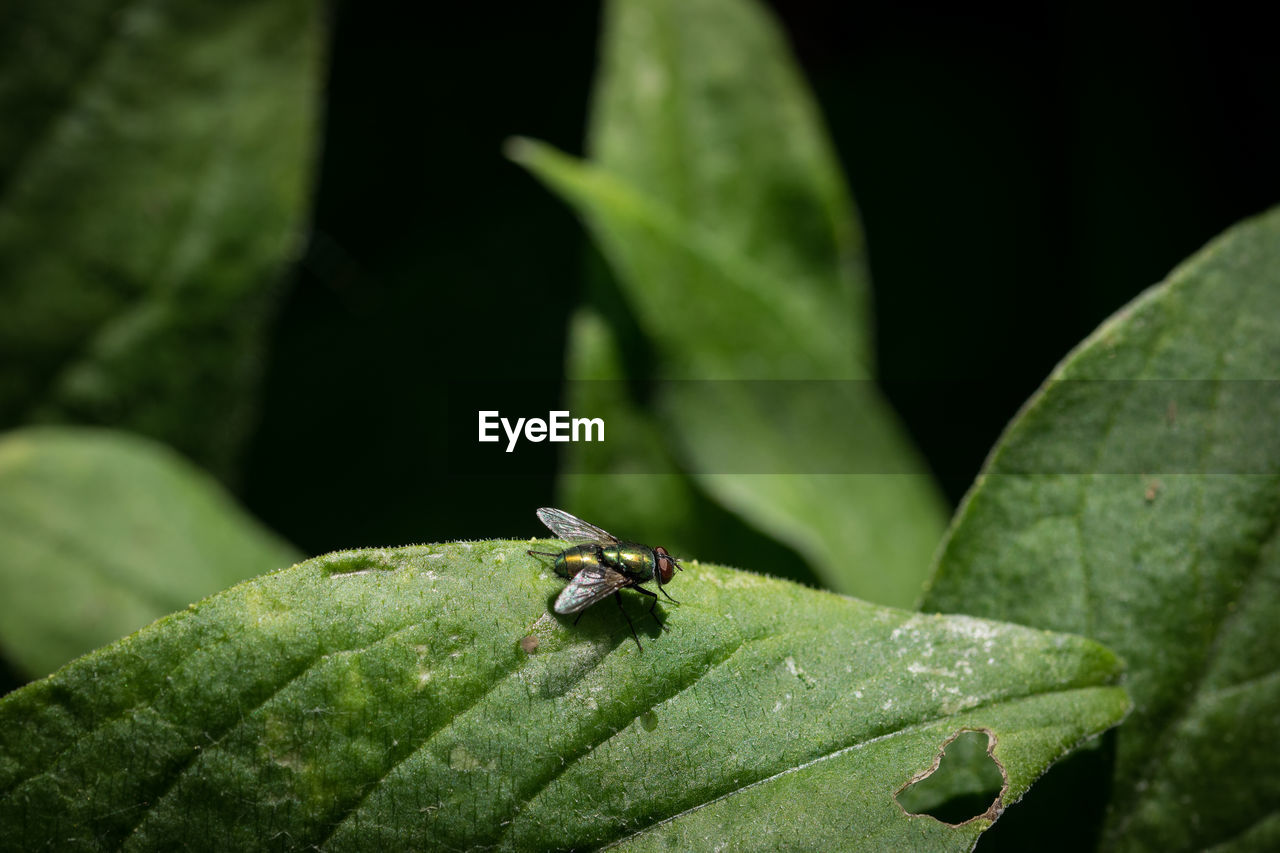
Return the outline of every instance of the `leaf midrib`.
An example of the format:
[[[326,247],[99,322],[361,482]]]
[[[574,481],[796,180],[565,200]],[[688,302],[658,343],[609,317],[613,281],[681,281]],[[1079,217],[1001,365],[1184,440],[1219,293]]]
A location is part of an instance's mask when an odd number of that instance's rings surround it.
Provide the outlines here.
[[[808,760],[799,765],[778,771],[684,809],[675,815],[661,818],[626,836],[607,843],[601,849],[611,847],[688,812],[692,812],[752,787],[799,770],[850,750],[925,726],[934,724],[963,714],[1008,703],[1041,696],[1063,694],[1111,686],[1107,679],[1066,685],[1058,689],[1005,695],[983,701],[960,711],[915,722],[899,729],[871,736],[868,740],[846,745],[831,752]],[[726,657],[703,670],[698,677],[669,696],[654,703],[652,707],[675,698],[695,686],[713,671],[724,665],[743,649],[752,643],[768,640],[803,636],[802,632],[783,632],[775,634],[766,634],[745,637]],[[522,800],[522,805],[527,805],[569,768],[602,744],[621,734],[621,730],[611,734],[572,759],[551,779],[536,792]],[[510,824],[501,837],[505,839],[510,833]]]
[[[507,839],[514,825],[514,816],[525,806],[531,803],[572,767],[577,765],[582,759],[619,734],[625,729],[620,728],[586,745],[564,762],[551,774],[537,784],[536,788],[522,798],[513,812],[509,814],[503,831],[494,845],[500,848]],[[733,657],[749,642],[770,636],[751,637],[744,635],[726,652],[712,660],[696,678],[684,685],[677,685],[677,689],[664,695],[660,695],[648,706],[652,708],[675,699],[704,679],[707,675],[725,664]]]
[[[181,768],[174,772],[162,792],[156,796],[152,806],[130,830],[126,839],[134,836],[146,819],[173,790],[200,756],[213,751],[249,723],[250,718],[288,688],[331,659],[363,653],[423,625],[420,619],[399,627],[358,646],[329,651],[307,662],[304,667],[281,683],[267,696],[245,712],[231,725],[218,734],[213,743],[201,750],[191,750]],[[502,675],[488,690],[483,691],[476,699],[459,710],[440,726],[424,736],[423,740],[409,749],[408,754],[368,786],[334,823],[334,828],[363,802],[397,766],[417,751],[417,747],[448,726],[454,718],[480,702],[519,667],[519,658],[514,656],[515,668],[504,668]],[[332,829],[327,837],[314,846],[319,850],[332,836]]]
[[[631,202],[623,214],[652,228],[655,234],[688,252],[719,271],[736,290],[739,298],[749,299],[774,316],[783,318],[789,329],[811,331],[815,328],[814,319],[823,315],[824,309],[820,302],[820,295],[806,288],[791,288],[791,298],[778,302],[767,295],[777,287],[773,271],[750,259],[738,257],[730,245],[714,233],[699,225],[617,174],[592,164],[575,164],[574,168],[590,169]],[[831,358],[824,338],[798,334],[795,341],[806,344],[799,349],[813,364],[814,373],[799,378],[865,378],[865,374],[853,363],[840,364]]]
[[[879,734],[866,739],[847,744],[796,765],[754,780],[738,787],[724,792],[666,817],[660,818],[633,832],[602,845],[599,849],[603,850],[615,847],[680,818],[752,789],[860,749],[904,735],[909,735],[962,715],[968,715],[974,712],[1028,699],[1046,696],[1063,695],[1109,688],[1113,685],[1094,683],[1013,696],[1006,696],[977,704],[956,713],[940,715],[915,722],[901,728]],[[1065,754],[1073,748],[1069,746],[1060,754]],[[1002,791],[1002,797],[1007,791],[1007,781]]]

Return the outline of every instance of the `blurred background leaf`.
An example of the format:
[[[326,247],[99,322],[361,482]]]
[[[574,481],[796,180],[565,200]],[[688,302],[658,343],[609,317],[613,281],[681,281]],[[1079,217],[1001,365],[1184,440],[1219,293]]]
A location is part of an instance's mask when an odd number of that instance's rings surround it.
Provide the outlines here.
[[[125,432],[87,427],[35,427],[9,432],[0,439],[0,588],[0,653],[25,676],[41,677],[76,657],[133,632],[160,617],[247,578],[291,565],[301,557],[297,551],[249,517],[214,479],[163,445]]]
[[[31,422],[79,422],[128,428],[165,441],[222,477],[233,479],[243,442],[252,429],[265,342],[286,262],[296,254],[309,207],[322,49],[321,4],[315,0],[252,2],[123,3],[99,0],[69,4],[16,0],[0,13],[0,223],[0,428]]]
[[[1136,9],[1084,6],[1008,15],[1006,9],[878,1],[854,4],[771,1],[815,96],[858,204],[875,291],[872,346],[880,384],[953,503],[962,498],[1003,426],[1061,358],[1105,318],[1222,229],[1280,199],[1280,122],[1269,87],[1280,71],[1267,26],[1249,26],[1242,9],[1173,7],[1156,19]],[[560,457],[551,451],[514,472],[449,467],[460,448],[445,430],[451,389],[496,380],[547,380],[540,405],[551,406],[563,381],[570,316],[585,299],[599,304],[609,288],[591,286],[601,261],[583,257],[586,240],[572,213],[499,152],[515,131],[580,154],[600,21],[598,3],[569,4],[550,17],[536,7],[510,5],[500,14],[469,4],[385,10],[343,1],[336,6],[315,231],[272,335],[261,420],[246,460],[243,496],[249,509],[311,554],[346,547],[544,533],[531,509],[555,503]],[[687,525],[725,524],[723,537],[696,555],[741,566],[806,566],[800,555],[738,519],[701,493]],[[618,504],[647,497],[638,485],[619,494]],[[474,445],[474,411],[464,438]],[[626,313],[605,308],[609,323]]]
[[[1116,734],[1114,779],[1082,780],[1084,788],[1111,786],[1112,796],[1101,840],[1104,850],[1194,850],[1234,844],[1240,849],[1267,849],[1273,839],[1280,774],[1272,758],[1280,748],[1280,684],[1274,663],[1280,654],[1280,549],[1280,389],[1280,212],[1280,207],[1227,231],[1103,325],[1063,362],[1006,432],[948,533],[924,607],[929,610],[970,613],[1094,637],[1120,653],[1128,663],[1127,683],[1136,703],[1133,716]],[[1009,843],[1025,849],[1030,836]]]
[[[570,411],[596,414],[629,410],[626,419],[649,418],[667,453],[653,456],[651,441],[634,450],[613,438],[602,468],[570,460],[561,503],[618,530],[647,530],[682,553],[716,554],[746,526],[770,536],[801,556],[813,574],[753,557],[748,563],[759,570],[817,580],[837,590],[897,606],[914,603],[945,516],[944,502],[886,402],[864,391],[851,406],[842,394],[801,395],[784,411],[762,405],[739,380],[867,380],[874,374],[869,291],[858,223],[833,151],[805,85],[774,22],[752,0],[620,1],[608,4],[590,134],[592,165],[580,164],[538,144],[520,141],[511,154],[572,203],[588,224],[617,275],[620,297],[598,300],[627,312],[590,331],[619,340],[623,375],[602,376],[599,367],[569,377],[618,380],[618,388],[649,386],[644,399],[601,398],[608,386],[596,382],[571,385]],[[866,452],[861,466],[815,474],[805,461],[822,447],[854,447]],[[688,525],[679,514],[708,499],[722,507],[726,526]],[[666,500],[629,501],[619,497],[648,488],[646,474],[659,477]],[[718,381],[711,400],[704,386],[666,382],[675,378]],[[570,365],[582,371],[593,356],[571,351]],[[597,340],[576,346],[611,346]]]

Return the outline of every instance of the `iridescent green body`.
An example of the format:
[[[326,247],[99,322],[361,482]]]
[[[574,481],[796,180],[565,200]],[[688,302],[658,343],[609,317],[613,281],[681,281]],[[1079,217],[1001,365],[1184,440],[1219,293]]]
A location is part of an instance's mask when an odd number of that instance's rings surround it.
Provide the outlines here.
[[[639,543],[621,541],[613,544],[584,544],[573,546],[559,553],[555,559],[554,569],[560,577],[573,578],[586,567],[604,566],[615,569],[637,583],[642,583],[653,579],[658,559],[653,549]]]

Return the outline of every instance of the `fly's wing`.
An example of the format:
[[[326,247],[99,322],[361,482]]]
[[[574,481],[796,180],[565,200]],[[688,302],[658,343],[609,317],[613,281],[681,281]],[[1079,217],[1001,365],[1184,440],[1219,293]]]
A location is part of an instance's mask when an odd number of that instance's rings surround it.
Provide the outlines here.
[[[567,541],[582,543],[616,544],[620,541],[611,534],[564,511],[552,508],[541,508],[536,511],[539,519],[558,537]]]
[[[597,565],[583,568],[562,591],[555,602],[554,609],[558,614],[573,614],[581,611],[628,585],[629,581],[624,575],[606,566]]]

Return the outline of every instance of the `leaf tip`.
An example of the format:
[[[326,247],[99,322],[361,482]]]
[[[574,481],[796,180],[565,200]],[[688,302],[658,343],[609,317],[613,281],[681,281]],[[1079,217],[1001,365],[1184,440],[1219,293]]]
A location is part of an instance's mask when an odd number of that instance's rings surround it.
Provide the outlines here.
[[[506,138],[502,145],[502,155],[509,160],[526,167],[536,156],[537,150],[540,146],[538,142],[530,138],[521,136],[514,136]]]

